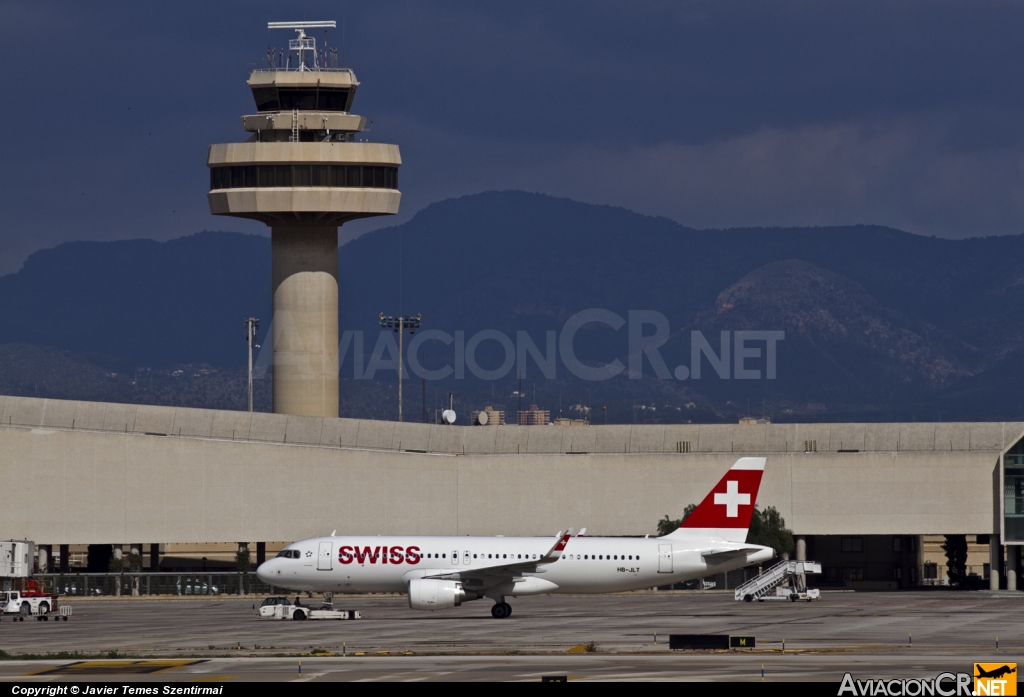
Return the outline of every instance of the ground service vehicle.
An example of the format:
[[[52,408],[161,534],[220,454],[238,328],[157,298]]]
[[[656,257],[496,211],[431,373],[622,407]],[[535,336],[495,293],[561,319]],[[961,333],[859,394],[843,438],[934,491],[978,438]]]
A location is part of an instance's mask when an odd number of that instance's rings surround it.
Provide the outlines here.
[[[322,620],[331,619],[336,620],[359,619],[361,614],[357,611],[335,610],[329,604],[316,608],[293,604],[287,597],[279,596],[273,596],[265,599],[258,608],[254,607],[260,619],[273,619],[277,620],[288,619],[300,621],[305,620]]]
[[[12,615],[15,621],[23,621],[26,617],[34,615],[37,619],[48,620],[51,613],[60,612],[57,593],[46,593],[34,588],[34,582],[29,582],[30,589],[23,591],[16,590],[0,591],[0,610],[3,615]],[[55,620],[60,620],[60,615],[55,615]],[[64,620],[68,619],[65,613]]]
[[[657,538],[587,537],[559,533],[556,538],[518,537],[331,536],[294,542],[257,569],[257,576],[268,585],[299,591],[357,593],[406,592],[412,609],[437,610],[459,606],[465,601],[486,598],[493,599],[492,617],[505,618],[512,613],[505,597],[551,593],[608,593],[661,586],[730,571],[774,558],[774,549],[745,542],[766,460],[762,457],[740,457],[676,531]]]

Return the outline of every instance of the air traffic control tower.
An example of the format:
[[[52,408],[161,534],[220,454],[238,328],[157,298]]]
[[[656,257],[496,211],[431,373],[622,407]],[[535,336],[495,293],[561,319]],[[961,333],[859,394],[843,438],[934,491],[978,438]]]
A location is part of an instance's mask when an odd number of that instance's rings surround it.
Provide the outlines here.
[[[337,67],[337,50],[319,49],[306,30],[335,27],[333,22],[269,23],[271,29],[295,29],[288,51],[267,50],[267,69],[253,70],[248,80],[258,113],[241,117],[244,129],[252,134],[245,142],[210,145],[208,160],[211,181],[208,197],[212,214],[259,219],[272,229],[273,359],[273,409],[277,413],[337,418],[339,404],[338,321],[338,226],[353,219],[398,213],[400,198],[396,176],[401,159],[397,145],[369,143],[359,138],[367,119],[350,113],[358,82],[352,70]]]

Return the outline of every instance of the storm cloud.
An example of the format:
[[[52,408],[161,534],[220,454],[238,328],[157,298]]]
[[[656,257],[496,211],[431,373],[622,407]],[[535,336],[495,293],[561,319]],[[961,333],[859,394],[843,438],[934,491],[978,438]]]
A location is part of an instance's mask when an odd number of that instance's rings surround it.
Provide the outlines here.
[[[173,238],[203,229],[262,231],[260,224],[210,217],[206,203],[206,145],[243,139],[239,116],[254,110],[244,79],[262,61],[268,44],[283,45],[288,33],[266,31],[267,20],[336,19],[345,26],[328,35],[363,83],[353,109],[373,120],[371,139],[398,143],[402,150],[403,220],[435,200],[491,189],[520,189],[621,206],[698,227],[878,223],[928,235],[959,237],[1024,232],[1024,43],[1024,6],[1012,3],[755,2],[533,3],[305,2],[289,10],[270,2],[176,4],[36,2],[0,1],[0,31],[9,65],[5,102],[18,119],[3,135],[4,166],[0,170],[0,273],[15,271],[30,252],[73,239]],[[346,228],[346,238],[390,221],[368,221]]]

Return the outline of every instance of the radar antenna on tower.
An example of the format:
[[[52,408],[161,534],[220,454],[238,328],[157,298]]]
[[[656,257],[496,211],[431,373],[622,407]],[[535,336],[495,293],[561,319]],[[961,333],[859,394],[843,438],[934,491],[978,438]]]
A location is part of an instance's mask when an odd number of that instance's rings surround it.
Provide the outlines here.
[[[295,39],[289,40],[289,51],[295,51],[298,55],[298,71],[304,71],[319,70],[320,66],[317,57],[316,43],[314,38],[306,35],[305,29],[328,28],[336,28],[336,21],[289,22],[268,22],[268,29],[294,29],[298,35]],[[311,65],[307,65],[305,55],[307,51],[312,53]]]

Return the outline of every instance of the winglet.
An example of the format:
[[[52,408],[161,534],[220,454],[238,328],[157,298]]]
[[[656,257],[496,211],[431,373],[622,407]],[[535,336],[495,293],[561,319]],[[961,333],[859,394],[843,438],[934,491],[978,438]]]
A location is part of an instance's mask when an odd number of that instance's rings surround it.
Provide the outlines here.
[[[582,528],[576,536],[579,537],[580,537],[584,536],[587,529],[585,526],[584,528]]]
[[[555,561],[560,557],[562,552],[565,548],[574,531],[571,527],[565,534],[559,533],[559,537],[554,545],[539,561],[539,563],[546,563]]]

